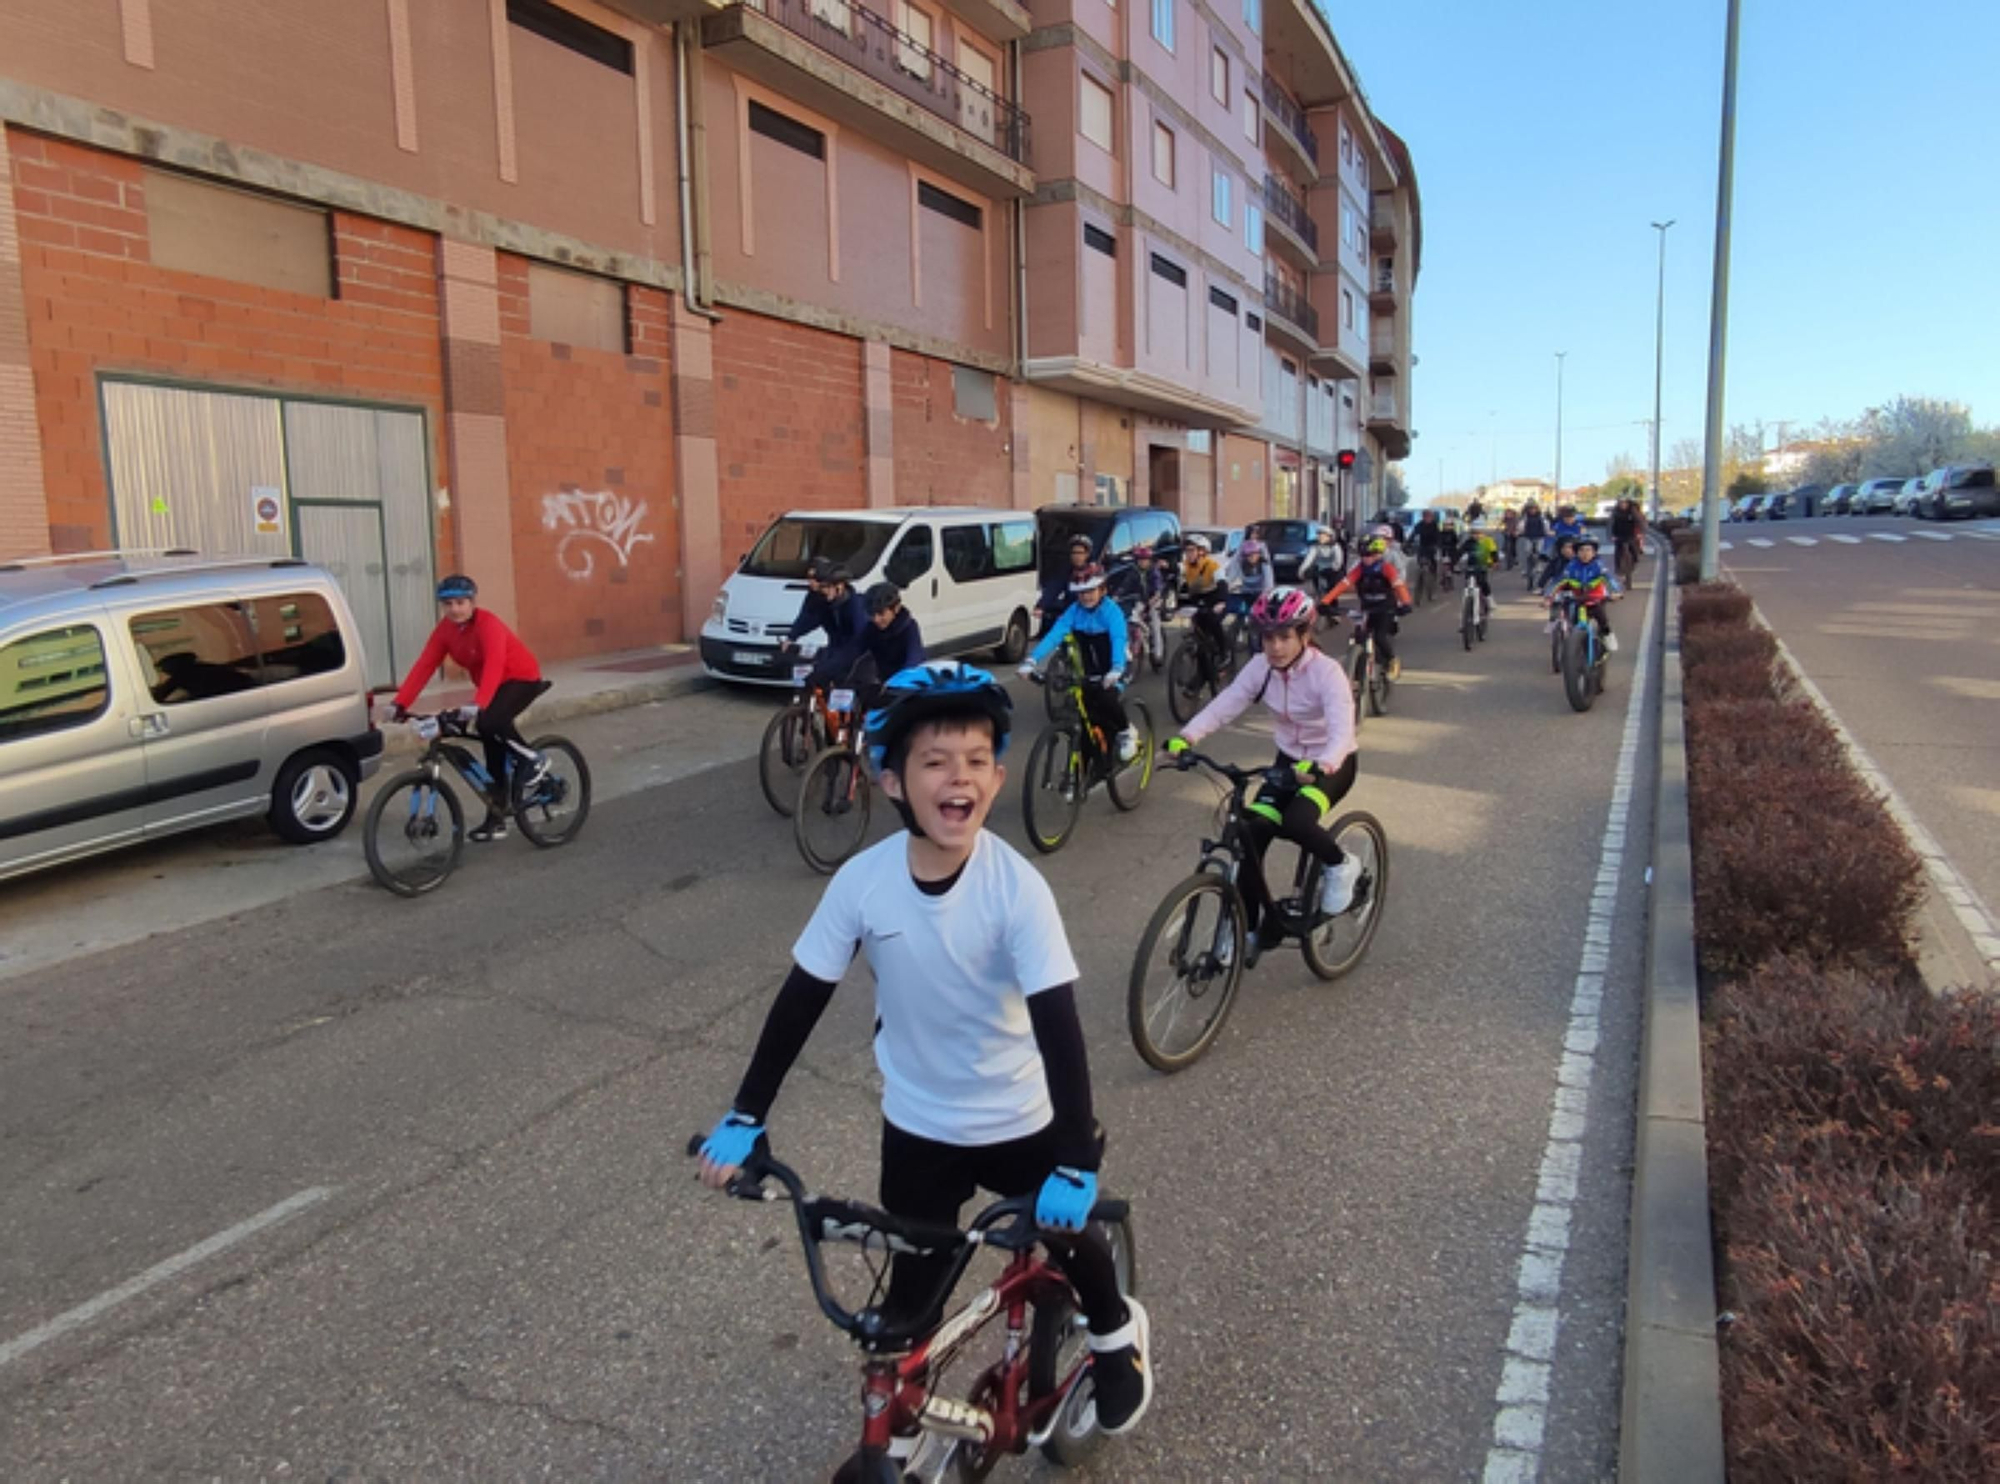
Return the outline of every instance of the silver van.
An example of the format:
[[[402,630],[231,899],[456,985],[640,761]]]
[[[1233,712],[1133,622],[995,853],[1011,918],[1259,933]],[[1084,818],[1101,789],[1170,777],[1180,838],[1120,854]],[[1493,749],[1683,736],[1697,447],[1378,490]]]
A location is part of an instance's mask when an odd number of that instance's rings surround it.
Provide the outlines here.
[[[360,782],[379,766],[384,740],[370,722],[361,642],[353,617],[333,578],[317,567],[289,559],[202,560],[191,552],[86,554],[0,563],[0,880],[143,839],[261,813],[282,838],[308,844],[337,836],[353,816]]]

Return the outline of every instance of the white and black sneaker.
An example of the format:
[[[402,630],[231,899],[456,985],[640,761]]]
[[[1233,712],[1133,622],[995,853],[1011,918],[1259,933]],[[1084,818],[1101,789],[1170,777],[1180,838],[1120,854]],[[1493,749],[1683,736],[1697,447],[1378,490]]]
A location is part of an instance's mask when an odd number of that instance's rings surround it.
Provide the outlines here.
[[[1090,1335],[1096,1410],[1099,1430],[1109,1437],[1130,1432],[1144,1416],[1153,1395],[1153,1380],[1149,1362],[1150,1317],[1138,1300],[1127,1297],[1128,1323],[1108,1336]]]
[[[510,829],[504,817],[490,814],[480,826],[471,831],[468,838],[477,843],[489,843],[504,840],[510,835]]]
[[[1345,912],[1351,906],[1361,873],[1361,862],[1349,854],[1336,866],[1325,867],[1322,872],[1319,907],[1322,913],[1331,916]]]

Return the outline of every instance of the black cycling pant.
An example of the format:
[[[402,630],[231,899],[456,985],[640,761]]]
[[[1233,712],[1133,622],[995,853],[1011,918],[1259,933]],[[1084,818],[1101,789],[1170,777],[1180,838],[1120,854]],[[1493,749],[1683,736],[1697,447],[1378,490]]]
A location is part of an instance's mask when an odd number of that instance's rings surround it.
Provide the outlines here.
[[[911,1221],[956,1226],[963,1206],[981,1187],[1005,1199],[1033,1195],[1060,1162],[1054,1122],[1034,1134],[995,1145],[954,1146],[915,1135],[884,1121],[882,1137],[880,1200],[885,1211]],[[1046,1243],[1054,1261],[1075,1288],[1092,1332],[1103,1335],[1121,1328],[1130,1317],[1119,1287],[1110,1246],[1098,1233],[1087,1230],[1071,1239],[1049,1238]],[[894,1257],[884,1308],[897,1319],[915,1316],[934,1295],[953,1259],[950,1254],[904,1254]]]
[[[1466,574],[1469,580],[1476,584],[1479,590],[1490,604],[1492,596],[1488,568],[1481,568],[1467,569]]]
[[[506,782],[510,750],[527,757],[534,754],[515,725],[521,713],[552,686],[547,680],[509,680],[501,682],[490,701],[479,709],[475,729],[484,744],[485,762],[491,782],[489,802],[498,801],[503,808],[508,797]]]
[[[1378,657],[1385,664],[1392,662],[1395,657],[1390,639],[1398,630],[1398,620],[1392,607],[1372,608],[1364,605],[1363,612],[1368,623]]]
[[[1203,673],[1202,678],[1205,683],[1215,684],[1219,677],[1213,673],[1213,656],[1227,656],[1229,645],[1223,626],[1222,615],[1227,595],[1218,591],[1194,597],[1193,627],[1212,644],[1212,653],[1206,649],[1198,651]]]
[[[1286,838],[1329,868],[1341,864],[1345,858],[1327,828],[1333,811],[1352,789],[1357,775],[1358,754],[1350,754],[1340,768],[1331,773],[1316,773],[1313,779],[1278,791],[1265,784],[1246,808],[1245,823],[1254,851],[1244,866],[1250,879],[1244,892],[1247,928],[1254,933],[1268,887],[1263,875],[1263,861],[1273,839]],[[1292,769],[1297,760],[1280,751],[1276,758],[1277,765]],[[1325,798],[1324,805],[1306,792],[1309,787]],[[1276,812],[1275,820],[1266,811]]]
[[[1104,685],[1101,678],[1086,679],[1083,685],[1083,693],[1086,716],[1090,723],[1104,732],[1108,746],[1115,748],[1118,734],[1127,728],[1129,720],[1119,692]]]
[[[1506,565],[1510,569],[1516,566],[1517,562],[1519,537],[1517,533],[1504,536],[1504,549]]]

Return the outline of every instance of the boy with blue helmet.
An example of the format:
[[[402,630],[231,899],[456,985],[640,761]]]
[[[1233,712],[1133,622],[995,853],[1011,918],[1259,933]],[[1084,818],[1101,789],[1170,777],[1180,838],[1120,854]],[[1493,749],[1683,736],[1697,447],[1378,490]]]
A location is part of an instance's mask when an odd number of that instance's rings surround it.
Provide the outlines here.
[[[1070,634],[1076,635],[1083,659],[1085,704],[1089,721],[1114,740],[1119,762],[1128,764],[1137,756],[1138,738],[1129,723],[1121,698],[1129,642],[1127,618],[1118,604],[1105,600],[1106,573],[1094,562],[1073,572],[1070,587],[1076,601],[1060,615],[1019,669],[1022,676],[1037,678],[1048,659]]]
[[[977,1188],[1014,1198],[1038,1190],[1035,1217],[1051,1253],[1075,1287],[1089,1324],[1098,1420],[1107,1434],[1129,1431],[1150,1404],[1149,1319],[1140,1304],[1121,1293],[1109,1244],[1086,1226],[1095,1203],[1102,1138],[1094,1120],[1085,1043],[1075,1006],[1076,968],[1051,889],[1025,858],[983,827],[1002,786],[1012,703],[989,673],[955,662],[933,662],[891,676],[865,725],[864,746],[907,828],[842,865],[793,949],[794,965],[774,1004],[736,1098],[701,1150],[703,1182],[723,1186],[758,1146],[780,1086],[856,954],[866,957],[875,978],[875,1052],[883,1080],[880,1201],[890,1214],[929,1225],[952,1225]],[[950,1269],[950,1252],[896,1255],[883,1308],[893,1321],[919,1317]],[[915,1438],[896,1440],[907,1457]]]

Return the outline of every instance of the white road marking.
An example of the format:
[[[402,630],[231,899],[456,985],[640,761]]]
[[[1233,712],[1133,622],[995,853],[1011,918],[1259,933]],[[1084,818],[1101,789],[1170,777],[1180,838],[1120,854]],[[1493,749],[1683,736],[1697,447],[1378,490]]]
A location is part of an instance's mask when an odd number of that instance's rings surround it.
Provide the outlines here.
[[[1919,530],[1912,533],[1916,537],[1933,541],[1948,542],[1953,540],[1954,536],[1949,533],[1935,532],[1924,530]]]
[[[1773,548],[1775,544],[1771,539],[1752,537],[1746,539],[1749,546],[1765,549]]]
[[[1734,543],[1730,541],[1724,540],[1719,542],[1719,549],[1723,551],[1729,551],[1734,549]]]
[[[1991,541],[2000,541],[2000,532],[1980,530],[1965,533],[1973,538]]]
[[[14,1339],[0,1345],[0,1368],[87,1324],[113,1308],[174,1277],[210,1257],[329,1198],[334,1192],[328,1187],[312,1187],[201,1242]]]
[[[1907,539],[1904,535],[1882,532],[1871,532],[1870,538],[1879,541],[1894,543],[1902,543]]]
[[[1802,547],[1812,547],[1818,544],[1816,538],[1800,536],[1790,536],[1785,539],[1791,544]]]
[[[1837,534],[1830,534],[1828,539],[1845,545],[1860,545],[1862,538],[1853,535]]]
[[[1654,605],[1650,600],[1626,699],[1625,721],[1592,901],[1590,905],[1556,1080],[1547,1136],[1517,1272],[1517,1300],[1505,1346],[1502,1377],[1496,1391],[1492,1443],[1485,1459],[1484,1484],[1532,1484],[1541,1474],[1557,1338],[1561,1322],[1561,1286],[1581,1172],[1590,1093],[1600,1037],[1600,1014],[1615,927],[1618,890],[1653,652]]]

